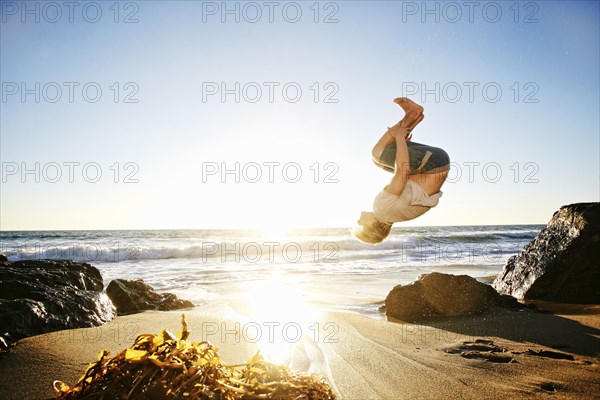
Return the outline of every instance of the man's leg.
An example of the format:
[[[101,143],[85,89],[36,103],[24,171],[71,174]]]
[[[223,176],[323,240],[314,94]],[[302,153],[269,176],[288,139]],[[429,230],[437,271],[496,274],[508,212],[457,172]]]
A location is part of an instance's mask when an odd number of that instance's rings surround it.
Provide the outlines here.
[[[420,174],[427,174],[441,172],[449,170],[449,166],[450,160],[448,154],[443,149],[415,142],[408,142],[407,145],[409,149],[410,167],[411,175]]]
[[[406,127],[410,133],[424,118],[423,111],[423,107],[413,102],[407,98],[398,98],[393,101],[400,106],[405,112],[404,119],[389,129],[394,129],[395,126]],[[395,139],[388,131],[383,134],[372,150],[372,158],[375,164],[383,168],[388,171],[393,172],[395,167],[395,158],[389,162],[389,160],[382,162],[382,156],[386,147],[392,144],[395,145]]]
[[[443,149],[412,142],[407,143],[409,149],[409,153],[411,173],[409,179],[416,181],[426,191],[428,195],[438,193],[447,177],[450,167],[450,160],[448,155]]]
[[[372,159],[376,165],[389,172],[395,172],[396,141],[394,137],[387,131],[380,139],[372,150]],[[424,116],[422,115],[408,128],[410,133],[419,122],[423,120]],[[407,145],[412,142],[407,141]]]
[[[449,158],[447,154],[443,149],[414,142],[410,141],[407,144],[410,163],[410,175],[434,173],[446,171],[449,169]],[[390,172],[394,172],[395,167],[396,147],[396,143],[394,142],[385,146],[378,159],[374,160],[378,166]]]

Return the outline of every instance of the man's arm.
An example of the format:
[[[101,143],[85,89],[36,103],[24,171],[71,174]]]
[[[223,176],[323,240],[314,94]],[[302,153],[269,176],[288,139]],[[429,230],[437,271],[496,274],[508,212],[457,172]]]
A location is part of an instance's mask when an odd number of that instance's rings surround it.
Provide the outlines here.
[[[415,114],[407,115],[400,121],[383,134],[372,150],[372,158],[377,163],[383,151],[387,145],[395,141],[395,133],[400,129],[405,129],[402,134],[405,138],[410,132],[410,136],[406,139],[410,141],[412,134],[412,130],[424,119],[424,115],[422,113],[415,116]]]
[[[390,133],[395,137],[397,148],[395,163],[395,171],[390,183],[383,189],[387,192],[396,195],[400,195],[404,189],[410,173],[410,168],[408,148],[406,142],[410,140],[410,136],[407,137],[408,133],[408,129],[404,127],[396,126],[392,129],[390,129]]]

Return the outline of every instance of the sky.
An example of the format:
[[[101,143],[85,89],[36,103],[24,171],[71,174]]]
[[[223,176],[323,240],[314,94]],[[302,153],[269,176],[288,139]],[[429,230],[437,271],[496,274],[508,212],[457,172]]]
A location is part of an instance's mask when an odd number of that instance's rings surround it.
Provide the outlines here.
[[[107,2],[2,2],[0,34],[0,134],[1,160],[0,230],[251,228],[279,230],[296,227],[351,227],[392,176],[372,164],[370,150],[384,131],[404,116],[392,99],[407,96],[425,107],[425,120],[413,131],[413,141],[446,149],[453,163],[438,206],[405,226],[513,224],[546,224],[560,205],[600,200],[599,5],[597,1],[462,2],[361,1],[235,2],[167,1]]]

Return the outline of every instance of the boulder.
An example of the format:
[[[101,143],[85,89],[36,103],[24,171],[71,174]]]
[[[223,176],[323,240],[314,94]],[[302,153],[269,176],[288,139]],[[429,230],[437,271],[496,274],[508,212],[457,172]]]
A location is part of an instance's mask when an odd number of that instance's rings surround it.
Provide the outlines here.
[[[193,303],[189,301],[179,299],[176,295],[169,293],[158,293],[150,286],[145,284],[143,280],[131,280],[117,279],[110,282],[106,291],[108,296],[116,307],[118,315],[132,314],[146,310],[160,310],[162,311],[193,307]]]
[[[27,260],[12,262],[4,261],[0,271],[0,318],[2,322],[0,330],[0,347],[4,347],[10,343],[28,336],[64,329],[98,326],[112,319],[115,315],[113,305],[103,291],[103,282],[99,271],[88,263],[75,263],[69,260]]]
[[[492,284],[498,292],[522,299],[537,299],[573,303],[600,303],[600,203],[579,203],[561,207],[554,215],[545,228],[517,255],[508,260],[502,272]]]
[[[428,318],[434,314],[433,308],[427,302],[423,294],[422,282],[417,281],[407,285],[401,285],[395,286],[386,298],[384,308],[387,316],[403,321],[412,322]]]
[[[480,282],[473,278],[465,275],[453,275],[438,273],[423,275],[416,281],[407,285],[399,285],[393,288],[386,298],[384,308],[388,319],[394,319],[412,323],[426,320],[437,317],[456,317],[474,315],[484,312],[491,306],[496,306],[515,309],[523,307],[518,301],[508,296],[502,296],[490,286]]]
[[[452,275],[437,273],[432,273],[427,275],[423,275],[420,279],[423,289],[423,294],[427,301],[435,311],[437,315],[449,316],[451,317],[477,314],[486,310],[488,306],[497,302],[499,296],[491,286],[479,282],[475,279],[466,275]]]

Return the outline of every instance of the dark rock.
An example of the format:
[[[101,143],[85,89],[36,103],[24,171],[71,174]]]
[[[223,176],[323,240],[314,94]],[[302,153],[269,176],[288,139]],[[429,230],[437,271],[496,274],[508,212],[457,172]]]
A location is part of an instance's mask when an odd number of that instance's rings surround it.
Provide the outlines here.
[[[480,312],[486,308],[491,302],[490,300],[493,295],[494,289],[487,285],[479,282],[473,278],[465,275],[458,276],[436,273],[421,276],[420,280],[423,288],[423,295],[438,315],[451,316],[459,316],[475,314]]]
[[[501,296],[490,286],[480,282],[473,278],[465,275],[453,275],[437,273],[423,275],[416,281],[407,285],[399,285],[393,288],[386,298],[385,303],[385,310],[387,318],[401,320],[407,322],[416,322],[426,320],[432,317],[453,317],[473,315],[484,312],[491,306],[496,306],[508,308],[519,308],[523,306],[514,299],[508,300],[506,296]]]
[[[426,300],[423,294],[422,282],[417,281],[407,285],[401,285],[395,286],[387,296],[385,302],[385,308],[386,316],[403,321],[412,322],[428,318],[434,313],[433,309]]]
[[[67,260],[30,260],[7,263],[0,270],[0,320],[2,324],[0,334],[4,339],[4,343],[9,343],[28,336],[64,329],[98,326],[114,318],[114,308],[103,290],[102,278],[97,268],[85,263],[77,263]]]
[[[8,259],[5,255],[1,254],[0,255],[0,263],[5,264],[3,263],[8,263]]]
[[[537,299],[570,303],[600,303],[600,203],[580,203],[561,207],[553,216],[546,228],[541,231],[535,239],[526,246],[521,253],[509,259],[502,272],[494,282],[493,286],[498,292],[522,299]]]
[[[143,282],[143,280],[129,280],[117,279],[110,282],[107,288],[107,294],[115,306],[118,314],[121,315],[135,313],[147,310],[160,310],[164,311],[191,307],[195,306],[189,301],[179,299],[176,295],[169,293],[158,293],[151,287]]]
[[[524,354],[542,357],[557,359],[562,359],[566,360],[573,361],[575,360],[574,356],[570,354],[559,352],[548,350],[537,350],[529,349],[524,352]]]
[[[505,353],[509,350],[504,347],[496,345],[493,341],[484,339],[477,339],[473,342],[466,341],[459,345],[455,345],[448,348],[444,349],[445,352],[451,354],[460,354],[462,357],[470,359],[476,359],[499,363],[510,363],[516,361],[510,356],[497,353]]]
[[[518,309],[525,309],[534,310],[540,312],[536,305],[529,303],[520,303],[518,300],[511,296],[503,294],[500,294],[498,298],[495,299],[495,305],[502,308],[517,310]],[[490,286],[491,290],[494,288]]]

